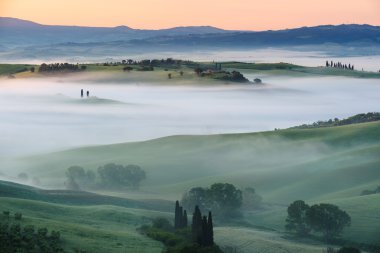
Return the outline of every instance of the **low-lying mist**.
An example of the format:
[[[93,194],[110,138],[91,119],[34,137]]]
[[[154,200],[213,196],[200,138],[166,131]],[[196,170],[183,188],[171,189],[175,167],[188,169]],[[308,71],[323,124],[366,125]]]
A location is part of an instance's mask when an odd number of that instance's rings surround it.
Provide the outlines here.
[[[171,135],[231,133],[263,131],[293,126],[336,117],[343,118],[362,112],[379,111],[380,86],[377,80],[332,77],[304,78],[296,78],[262,76],[265,85],[214,84],[203,87],[196,80],[192,83],[164,85],[153,82],[133,81],[126,82],[109,80],[100,82],[82,77],[77,79],[67,78],[25,79],[12,80],[4,79],[0,81],[0,157],[26,155],[63,149],[76,146],[115,143],[144,140]],[[90,92],[90,98],[80,98],[80,89]],[[245,74],[251,79],[258,75]]]

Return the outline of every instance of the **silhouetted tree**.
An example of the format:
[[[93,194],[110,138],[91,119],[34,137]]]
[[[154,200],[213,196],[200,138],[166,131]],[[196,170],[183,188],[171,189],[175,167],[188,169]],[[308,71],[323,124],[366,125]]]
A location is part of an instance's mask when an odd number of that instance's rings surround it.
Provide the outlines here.
[[[311,230],[308,225],[307,222],[307,214],[310,208],[305,202],[301,200],[296,200],[298,201],[295,201],[289,206],[287,210],[288,214],[286,221],[286,226],[284,227],[288,230],[292,230],[295,231],[298,235],[303,236],[309,234],[310,230]]]
[[[337,252],[338,253],[360,253],[362,252],[358,249],[353,247],[344,247],[340,248]]]
[[[349,215],[344,211],[340,209],[336,206],[331,204],[318,204],[310,207],[310,208],[307,212],[307,220],[308,224],[314,231],[322,233],[327,241],[329,241],[337,236],[342,232],[345,227],[350,225],[351,219]]]

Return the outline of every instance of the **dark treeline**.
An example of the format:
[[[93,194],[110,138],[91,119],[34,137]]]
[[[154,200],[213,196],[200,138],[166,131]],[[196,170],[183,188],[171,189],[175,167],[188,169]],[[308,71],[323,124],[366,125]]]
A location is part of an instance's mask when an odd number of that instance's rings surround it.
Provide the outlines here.
[[[16,252],[21,253],[61,253],[65,252],[62,247],[61,242],[60,236],[60,232],[52,230],[49,235],[48,229],[44,227],[40,228],[37,228],[33,225],[22,225],[22,213],[15,213],[13,219],[9,211],[4,211],[1,215],[0,224],[0,252],[5,253],[12,253]]]
[[[310,128],[329,127],[347,125],[351,124],[364,123],[369,122],[380,121],[380,113],[376,112],[372,112],[370,113],[362,114],[358,114],[354,116],[344,119],[341,120],[337,118],[328,120],[329,121],[319,121],[315,122],[312,124],[304,124],[299,126],[293,127],[291,128],[297,128],[301,129]]]
[[[326,61],[326,67],[330,67],[334,68],[350,70],[355,70],[354,67],[354,65],[348,64],[349,65],[340,62]]]
[[[144,170],[140,167],[136,165],[126,165],[126,166],[110,163],[99,167],[95,172],[91,170],[86,170],[79,166],[72,166],[67,169],[66,174],[66,180],[65,185],[67,189],[72,190],[79,190],[86,189],[84,190],[99,189],[107,189],[122,190],[127,188],[134,189],[138,189],[140,184],[142,180],[146,179],[146,174]]]
[[[79,64],[61,63],[54,63],[50,64],[42,63],[40,66],[38,71],[41,72],[73,72],[82,71],[86,69],[87,67],[84,65],[79,66]]]

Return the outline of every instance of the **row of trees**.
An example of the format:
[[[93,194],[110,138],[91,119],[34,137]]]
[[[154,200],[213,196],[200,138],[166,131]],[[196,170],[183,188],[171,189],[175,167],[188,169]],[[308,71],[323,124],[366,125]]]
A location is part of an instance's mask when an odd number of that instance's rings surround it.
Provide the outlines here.
[[[349,215],[344,211],[340,209],[336,206],[331,204],[317,204],[310,206],[301,200],[297,200],[290,205],[287,210],[288,215],[286,221],[286,229],[291,231],[295,231],[299,236],[306,236],[313,231],[318,233],[322,233],[324,237],[328,242],[340,235],[344,228],[350,225],[351,219]]]
[[[307,128],[314,128],[325,127],[340,126],[353,124],[369,122],[380,121],[380,113],[376,112],[369,112],[371,113],[366,113],[358,114],[348,118],[344,119],[337,119],[339,118],[330,119],[326,121],[318,121],[311,124],[304,124],[299,126],[293,127],[302,129]]]
[[[142,180],[146,179],[146,174],[144,170],[140,167],[136,165],[128,165],[124,166],[118,164],[110,163],[99,167],[95,172],[91,170],[86,170],[82,167],[78,166],[72,166],[67,169],[66,174],[66,180],[65,184],[67,189],[73,190],[90,189],[102,188],[103,189],[123,189],[127,188],[138,189]]]
[[[79,64],[61,63],[54,63],[50,64],[42,63],[40,66],[38,71],[41,72],[73,72],[86,70],[87,66],[83,65],[79,66]]]
[[[22,226],[20,220],[21,222],[22,213],[16,213],[12,221],[9,211],[4,211],[0,220],[0,252],[9,253],[17,252],[22,253],[63,253],[64,251],[61,245],[60,232],[52,230],[49,235],[48,228],[35,228],[35,226],[31,225]]]
[[[191,232],[192,242],[198,244],[202,246],[207,247],[214,245],[213,226],[212,214],[210,210],[208,213],[208,216],[202,216],[201,210],[196,206],[192,217]],[[174,229],[186,229],[188,226],[187,212],[183,208],[183,207],[179,205],[178,199],[175,204],[175,208]]]
[[[185,228],[188,226],[188,222],[187,211],[183,209],[183,207],[179,205],[179,201],[176,201],[175,208],[175,213],[174,228],[176,229],[180,229]]]
[[[349,65],[345,64],[344,64],[340,62],[338,62],[334,63],[333,61],[329,62],[330,61],[326,61],[326,67],[330,67],[337,68],[341,69],[354,70],[354,65],[348,64]]]
[[[202,214],[198,206],[195,206],[195,210],[193,214],[192,223],[191,229],[192,233],[193,242],[206,247],[214,245],[214,240],[213,225],[212,214],[210,210],[208,213],[208,217],[206,216],[202,216]]]

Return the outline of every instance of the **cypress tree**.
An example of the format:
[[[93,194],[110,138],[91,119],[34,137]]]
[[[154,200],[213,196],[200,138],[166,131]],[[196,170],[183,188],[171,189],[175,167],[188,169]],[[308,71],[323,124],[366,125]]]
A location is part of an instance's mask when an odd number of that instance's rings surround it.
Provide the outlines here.
[[[177,229],[179,225],[179,201],[177,200],[175,204],[175,216],[174,223],[174,227]]]
[[[212,215],[211,211],[209,211],[208,218],[207,226],[208,234],[208,245],[210,246],[214,245],[214,241],[213,224]]]
[[[203,246],[207,246],[209,245],[208,242],[209,237],[208,228],[207,217],[205,216],[203,216],[202,221],[202,226],[201,241],[198,243]]]
[[[187,212],[188,211],[184,210],[183,217],[183,226],[184,228],[188,226],[188,221]]]
[[[178,227],[176,228],[180,229],[183,228],[183,210],[182,206],[179,206],[178,213]]]
[[[200,210],[198,206],[196,206],[193,214],[192,225],[192,232],[193,242],[197,243],[201,243],[202,233],[202,216]]]

